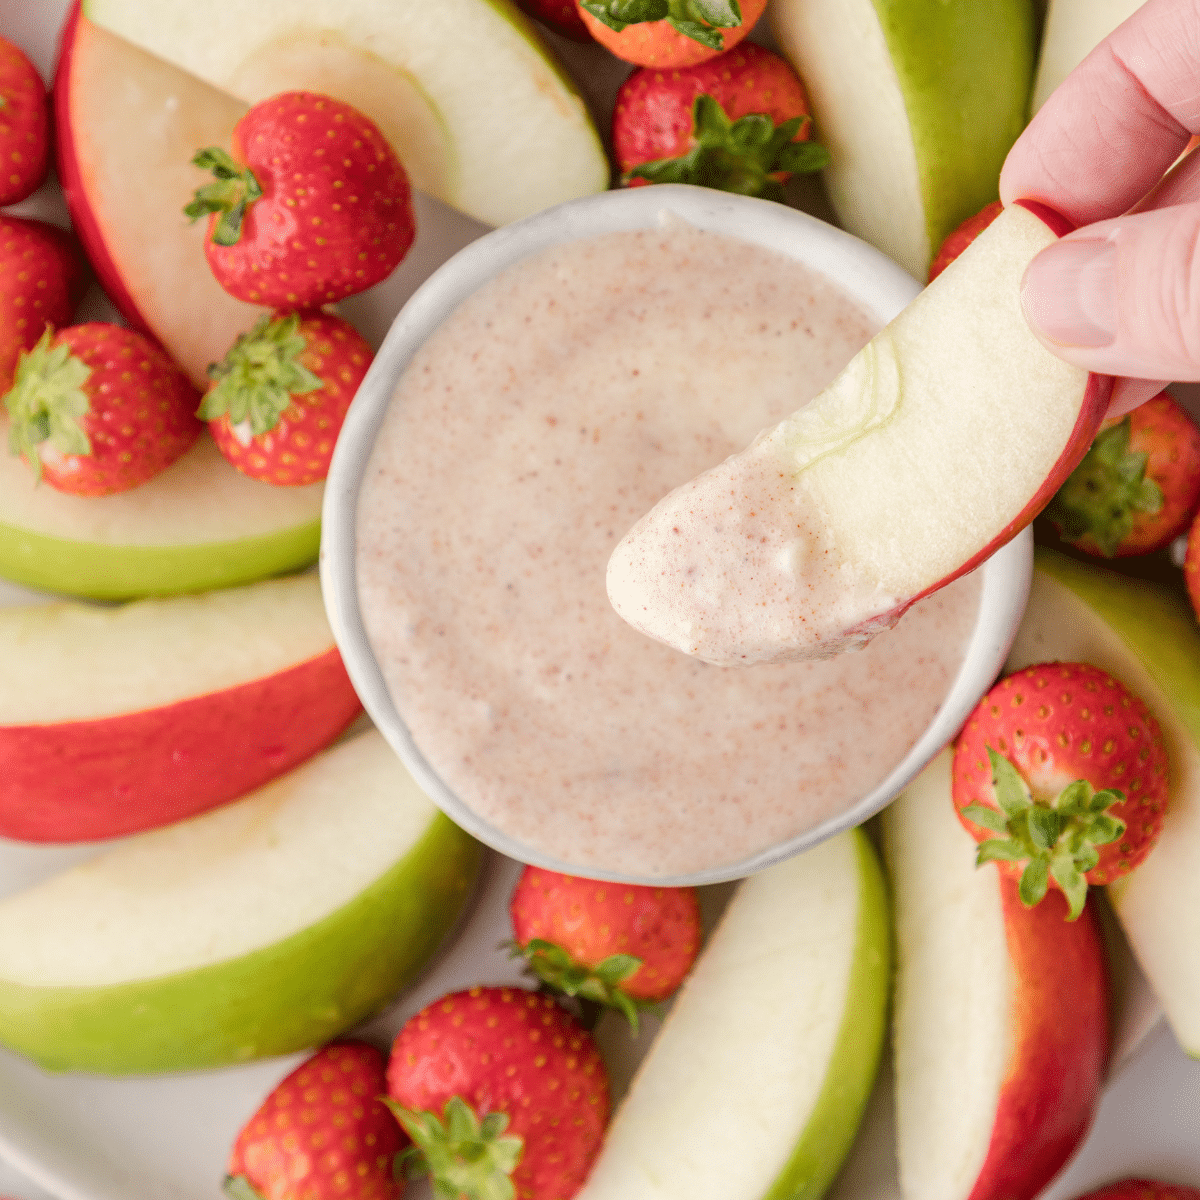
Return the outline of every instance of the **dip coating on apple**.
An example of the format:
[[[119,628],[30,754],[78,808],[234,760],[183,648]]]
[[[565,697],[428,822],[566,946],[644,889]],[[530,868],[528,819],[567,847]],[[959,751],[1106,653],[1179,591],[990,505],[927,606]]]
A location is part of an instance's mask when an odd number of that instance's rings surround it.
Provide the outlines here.
[[[1029,523],[1085,453],[1106,409],[1111,383],[1063,363],[1040,345],[1025,323],[1019,301],[1020,280],[1031,257],[1055,239],[1054,213],[1011,206],[932,284],[864,348],[820,396],[751,443],[746,450],[670,493],[625,536],[610,559],[606,584],[614,609],[637,630],[686,653],[721,666],[820,658],[861,646],[896,620],[916,600],[972,569]]]

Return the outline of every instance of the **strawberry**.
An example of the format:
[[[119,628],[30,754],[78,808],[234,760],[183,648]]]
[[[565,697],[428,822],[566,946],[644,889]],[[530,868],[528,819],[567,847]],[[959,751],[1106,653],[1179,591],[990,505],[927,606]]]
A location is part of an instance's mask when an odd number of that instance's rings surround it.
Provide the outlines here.
[[[222,362],[208,367],[213,382],[199,409],[223,455],[244,474],[267,483],[296,487],[325,479],[337,437],[348,408],[372,360],[372,348],[346,320],[313,309],[309,312],[264,314],[250,331],[239,337]]]
[[[86,286],[87,270],[71,235],[58,227],[36,220],[0,215],[0,393],[10,389],[20,352],[32,349],[48,326],[59,327],[68,324]]]
[[[667,998],[678,988],[696,958],[701,942],[700,915],[696,894],[693,888],[671,888],[605,883],[526,866],[510,899],[510,911],[516,942],[515,953],[524,956],[541,980],[566,994],[619,1008],[637,1029],[636,1001],[656,1002]]]
[[[353,295],[386,278],[406,254],[415,236],[410,186],[401,162],[373,122],[348,104],[306,91],[279,94],[252,107],[232,130],[232,154],[216,146],[199,151],[192,162],[213,172],[217,181],[199,189],[184,212],[192,221],[209,214],[209,235],[204,248],[215,277],[229,293],[250,303],[279,308],[315,307]]]
[[[928,282],[932,282],[983,230],[987,228],[1003,209],[1001,202],[997,199],[966,219],[945,238],[931,264],[928,276]]]
[[[189,381],[161,349],[138,332],[112,324],[92,323],[68,327],[53,335],[48,328],[32,350],[21,355],[12,388],[3,398],[10,417],[9,450],[24,457],[36,475],[58,490],[78,495],[100,496],[132,489],[165,469],[191,446],[203,427],[194,415],[198,398]]]
[[[1200,503],[1200,431],[1189,415],[1164,391],[1116,422],[1105,424],[1085,456],[1043,512],[1064,541],[1094,556],[1117,557],[1149,553],[1165,546],[1187,528]]]
[[[1020,895],[1026,906],[1038,903],[1052,880],[1068,897],[1070,920],[1082,912],[1088,884],[1105,884],[1129,872],[1149,854],[1160,832],[1168,801],[1168,761],[1160,726],[1145,704],[1109,675],[1085,663],[1049,663],[1032,666],[1003,679],[980,701],[958,737],[953,760],[953,801],[964,826],[980,844],[977,862],[997,861],[1021,872]]]
[[[523,989],[478,987],[436,1000],[406,1023],[395,1040],[386,1073],[392,1109],[414,1142],[410,1169],[432,1174],[436,1195],[477,1200],[569,1200],[583,1184],[598,1153],[609,1114],[608,1080],[603,1063],[589,1035],[550,998]]]
[[[403,1193],[403,1184],[393,1178],[393,1164],[405,1138],[380,1097],[386,1088],[383,1053],[369,1044],[349,1041],[326,1045],[278,1084],[238,1134],[228,1162],[224,1191],[234,1200],[396,1200]]]
[[[15,204],[32,194],[45,180],[49,165],[49,108],[45,86],[36,69],[25,54],[13,43],[0,36],[0,164],[0,206]]]
[[[521,9],[560,35],[580,43],[591,43],[593,39],[576,5],[575,0],[517,0]]]
[[[1089,1193],[1078,1200],[1200,1200],[1200,1189],[1142,1179],[1125,1179]]]
[[[710,59],[740,43],[752,29],[766,7],[765,0],[672,0],[576,0],[582,20],[593,38],[622,60],[638,65],[662,69],[690,67]]]
[[[627,183],[690,183],[783,201],[782,183],[794,173],[818,171],[830,162],[827,150],[807,140],[811,135],[811,120],[803,84],[786,60],[751,42],[699,65],[666,73],[646,68],[634,72],[618,91],[613,120],[613,144],[619,167]]]

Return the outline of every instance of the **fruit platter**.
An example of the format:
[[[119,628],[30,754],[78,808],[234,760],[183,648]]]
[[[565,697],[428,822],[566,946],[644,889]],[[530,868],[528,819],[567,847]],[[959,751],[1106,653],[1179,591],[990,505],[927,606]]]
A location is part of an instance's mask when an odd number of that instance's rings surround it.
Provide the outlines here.
[[[6,448],[0,475],[0,1200],[399,1200],[791,1200],[1196,1200],[1200,1195],[1200,871],[1200,623],[1200,395],[1184,384],[1103,425],[1109,382],[1051,360],[1014,313],[1023,264],[1064,231],[1045,206],[996,203],[998,166],[1035,105],[1137,4],[962,0],[964,27],[945,4],[914,3],[883,32],[876,0],[446,0],[292,0],[206,13],[176,0],[8,0],[0,9],[0,136],[20,136],[0,210],[0,356]],[[650,540],[612,558],[604,616],[634,647],[650,691],[669,658],[683,680],[792,668],[811,685],[830,659],[860,659],[877,690],[895,629],[928,628],[880,726],[912,721],[867,782],[877,785],[934,718],[997,578],[975,569],[1000,546],[1029,602],[996,636],[995,663],[956,739],[910,772],[898,797],[837,824],[836,804],[802,854],[774,853],[795,831],[745,842],[763,869],[699,886],[661,886],[636,821],[601,846],[630,842],[630,862],[541,851],[508,858],[451,821],[378,719],[349,652],[321,537],[353,395],[377,390],[404,317],[434,303],[429,276],[480,239],[632,187],[737,192],[826,221],[870,244],[903,283],[879,312],[807,288],[809,343],[847,338],[786,406],[712,418],[698,465],[671,467],[681,482],[767,429],[802,468],[862,453],[822,502],[848,513],[839,552],[892,494],[869,447],[903,457],[966,380],[993,421],[1017,380],[1038,377],[1043,411],[1008,440],[1046,444],[1006,461],[995,513],[972,516],[970,470],[943,492],[904,491],[889,519],[914,540],[895,580],[830,616],[812,651],[792,627],[698,651],[705,612],[661,625],[660,566],[697,505],[669,508]],[[629,377],[663,356],[590,302],[647,257],[658,309],[702,288],[723,253],[750,279],[750,239],[724,246],[668,214],[620,243],[629,260],[549,258],[561,306],[610,331]],[[432,500],[403,491],[405,512],[446,512],[455,475],[486,480],[457,503],[480,518],[479,560],[506,501],[486,478],[518,422],[489,392],[486,443],[465,453],[448,407],[420,427],[416,384],[399,433],[402,459],[438,481]],[[551,666],[515,700],[460,687],[448,723],[472,732],[529,697],[565,709]],[[615,421],[576,430],[590,403],[566,418],[534,416],[527,461],[607,440]],[[688,325],[672,372],[717,378],[731,354],[715,332]],[[515,573],[495,585],[505,618],[481,617],[499,661],[472,660],[477,674],[522,676],[503,633]],[[453,314],[445,359],[412,359],[451,394],[450,369],[483,341]],[[508,298],[482,321],[520,357],[537,340]],[[983,324],[1000,350],[939,379],[947,341],[970,344]],[[605,518],[604,557],[664,488],[643,484],[624,515]],[[54,124],[24,116],[22,69],[49,87]],[[759,537],[762,561],[801,574],[808,549]],[[470,794],[470,770],[425,732],[433,768]],[[940,504],[967,513],[943,546],[921,525]],[[519,761],[550,753],[519,720],[503,726]],[[629,774],[601,739],[597,771],[615,796]],[[453,585],[482,613],[493,568]],[[395,557],[432,576],[423,542],[399,540]],[[569,523],[562,491],[519,504]],[[768,505],[736,453],[753,520]],[[566,377],[582,372],[584,333],[570,339]],[[921,402],[900,403],[908,374],[927,376]],[[1102,476],[1122,493],[1094,520]],[[644,443],[687,439],[649,424]],[[744,747],[734,772],[761,777]],[[920,146],[917,171],[894,146]]]

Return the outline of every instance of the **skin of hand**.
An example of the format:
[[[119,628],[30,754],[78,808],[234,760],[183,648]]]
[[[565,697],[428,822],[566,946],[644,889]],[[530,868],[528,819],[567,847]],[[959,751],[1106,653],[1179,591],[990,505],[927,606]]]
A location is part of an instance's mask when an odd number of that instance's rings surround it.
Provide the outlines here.
[[[1200,128],[1200,0],[1150,0],[1094,50],[1049,98],[1011,149],[999,180],[1001,200],[1038,199],[1079,227],[1039,254],[1029,266],[1021,291],[1025,315],[1035,333],[1058,357],[1091,371],[1118,376],[1109,415],[1120,416],[1160,391],[1166,381],[1200,381],[1200,153],[1180,157]]]

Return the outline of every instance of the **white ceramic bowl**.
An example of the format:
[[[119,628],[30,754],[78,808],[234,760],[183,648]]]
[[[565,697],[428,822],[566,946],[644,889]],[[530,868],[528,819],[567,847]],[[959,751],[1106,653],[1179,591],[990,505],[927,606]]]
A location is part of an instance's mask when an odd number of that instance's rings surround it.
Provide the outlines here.
[[[397,317],[351,407],[333,457],[324,503],[321,572],[327,609],[345,664],[370,716],[436,804],[473,835],[506,855],[552,869],[578,874],[582,868],[547,857],[484,820],[447,787],[426,760],[397,711],[365,634],[356,587],[356,514],[359,492],[376,436],[398,380],[417,349],[461,302],[495,275],[527,257],[558,244],[607,233],[657,227],[667,213],[701,229],[736,237],[789,256],[835,280],[882,324],[892,319],[921,289],[911,276],[874,248],[824,222],[782,205],[689,186],[662,185],[606,193],[561,205],[483,236],[450,259],[415,293]],[[875,789],[835,818],[748,858],[689,875],[640,879],[588,865],[588,876],[672,886],[716,882],[745,876],[861,822],[886,805],[954,735],[999,671],[1024,609],[1032,570],[1032,537],[1028,529],[984,564],[981,608],[964,660],[939,713],[910,751]]]

